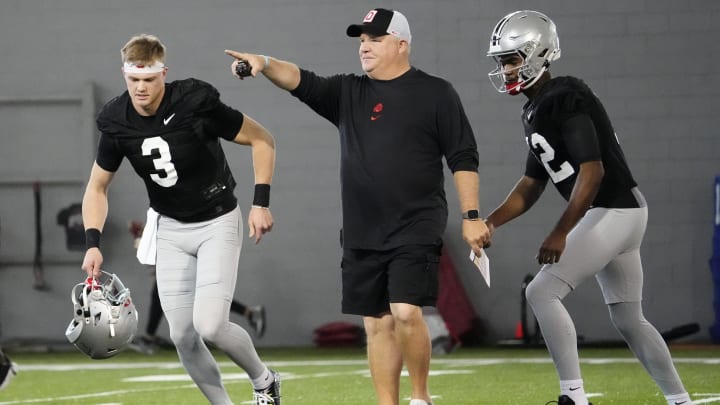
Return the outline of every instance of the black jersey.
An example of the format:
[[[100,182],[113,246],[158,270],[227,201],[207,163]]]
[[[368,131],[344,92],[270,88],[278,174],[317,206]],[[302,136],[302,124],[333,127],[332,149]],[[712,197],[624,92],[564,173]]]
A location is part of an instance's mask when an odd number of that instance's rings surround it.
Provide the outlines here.
[[[618,208],[631,208],[636,202],[630,190],[637,185],[629,169],[608,115],[600,101],[582,80],[572,77],[556,77],[545,83],[534,99],[527,102],[523,108],[522,117],[527,142],[530,148],[526,165],[525,175],[543,180],[550,179],[563,197],[569,201],[575,182],[580,164],[589,161],[602,161],[605,173],[598,192],[592,205],[597,207]]]
[[[291,93],[338,127],[340,136],[342,204],[343,208],[343,247],[353,249],[385,250],[407,244],[435,244],[441,240],[447,221],[447,204],[444,189],[443,156],[453,172],[459,170],[478,171],[478,156],[476,142],[458,95],[448,82],[413,68],[394,80],[374,80],[364,75],[337,75],[329,77],[320,77],[310,71],[301,70],[301,84]]]
[[[145,182],[151,207],[161,214],[185,222],[197,222],[217,217],[235,208],[238,203],[233,193],[235,183],[218,138],[234,139],[243,123],[243,114],[222,103],[216,89],[207,83],[194,79],[186,79],[165,84],[165,93],[155,116],[145,117],[139,115],[133,107],[127,91],[106,104],[98,115],[97,125],[101,135],[96,162],[103,169],[114,172],[119,168],[123,158],[127,157],[136,172]]]

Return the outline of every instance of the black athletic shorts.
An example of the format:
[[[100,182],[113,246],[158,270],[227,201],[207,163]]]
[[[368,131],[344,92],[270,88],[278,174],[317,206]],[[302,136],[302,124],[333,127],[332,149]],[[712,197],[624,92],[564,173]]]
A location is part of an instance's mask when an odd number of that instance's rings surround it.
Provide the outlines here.
[[[435,306],[438,293],[438,272],[441,250],[441,245],[409,245],[386,251],[344,249],[341,266],[343,288],[342,313],[369,316],[377,316],[390,311],[390,303],[406,303],[419,306]]]

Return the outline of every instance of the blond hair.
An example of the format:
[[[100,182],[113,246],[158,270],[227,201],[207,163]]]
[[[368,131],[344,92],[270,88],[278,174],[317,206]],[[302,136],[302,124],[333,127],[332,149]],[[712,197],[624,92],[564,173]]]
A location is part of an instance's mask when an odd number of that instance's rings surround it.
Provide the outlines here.
[[[165,47],[159,39],[158,37],[148,34],[141,34],[132,37],[121,49],[122,61],[145,64],[151,64],[155,62],[165,62]]]

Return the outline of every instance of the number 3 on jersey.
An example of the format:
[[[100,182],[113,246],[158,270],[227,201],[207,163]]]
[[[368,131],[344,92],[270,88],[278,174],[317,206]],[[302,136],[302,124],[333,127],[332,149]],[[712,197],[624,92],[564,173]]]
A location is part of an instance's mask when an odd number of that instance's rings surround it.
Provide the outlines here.
[[[532,148],[536,148],[539,146],[543,151],[539,156],[547,172],[554,183],[558,183],[575,173],[574,168],[566,161],[562,163],[557,171],[553,170],[549,163],[555,158],[555,151],[543,136],[537,133],[533,133],[530,138],[530,143]]]
[[[153,163],[156,170],[162,173],[164,172],[165,176],[155,173],[150,175],[151,179],[159,185],[163,187],[171,187],[176,184],[178,179],[177,172],[171,158],[169,144],[159,136],[145,139],[142,145],[142,152],[143,156],[150,156],[154,150],[157,150],[161,157],[153,159]]]

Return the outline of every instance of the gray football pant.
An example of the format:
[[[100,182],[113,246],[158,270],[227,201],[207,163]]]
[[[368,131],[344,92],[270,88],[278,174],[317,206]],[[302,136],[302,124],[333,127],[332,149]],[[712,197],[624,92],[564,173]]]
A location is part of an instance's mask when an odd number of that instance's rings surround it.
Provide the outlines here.
[[[680,394],[685,390],[673,364],[668,348],[658,331],[644,318],[641,305],[643,276],[639,250],[647,223],[647,207],[632,209],[614,209],[594,208],[589,210],[568,236],[565,249],[558,263],[543,266],[539,273],[527,287],[526,296],[533,309],[560,380],[572,380],[581,379],[576,332],[573,322],[561,301],[573,288],[594,275],[601,288],[613,324],[638,359],[665,395]]]
[[[226,354],[252,378],[258,378],[266,369],[257,354],[249,334],[241,327],[229,321],[230,307],[236,283],[238,264],[242,243],[243,225],[240,208],[212,220],[195,223],[183,223],[161,215],[158,225],[156,274],[160,300],[168,322],[170,334],[184,368],[212,404],[228,404],[232,403],[222,383],[219,367],[204,341],[210,342]]]

